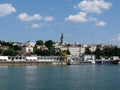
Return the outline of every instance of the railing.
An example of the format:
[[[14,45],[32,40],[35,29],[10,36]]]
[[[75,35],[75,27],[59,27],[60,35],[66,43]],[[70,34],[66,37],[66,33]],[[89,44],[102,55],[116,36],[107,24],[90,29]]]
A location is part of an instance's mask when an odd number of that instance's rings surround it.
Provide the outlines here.
[[[59,62],[64,61],[64,58],[66,57],[58,56],[0,56],[0,61],[39,61],[52,62]]]

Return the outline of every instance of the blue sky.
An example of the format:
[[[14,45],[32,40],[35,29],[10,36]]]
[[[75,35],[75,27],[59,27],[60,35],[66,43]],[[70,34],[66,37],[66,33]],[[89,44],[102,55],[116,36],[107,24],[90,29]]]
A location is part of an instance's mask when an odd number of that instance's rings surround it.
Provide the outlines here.
[[[43,40],[45,41],[51,39],[54,41],[61,41],[59,40],[61,32],[62,33],[64,33],[65,37],[65,42],[71,43],[80,42],[78,43],[97,44],[101,44],[99,43],[108,44],[115,44],[119,45],[120,43],[120,10],[119,12],[120,5],[119,7],[120,0],[0,0],[0,40],[15,41],[24,42],[30,40],[30,41]]]

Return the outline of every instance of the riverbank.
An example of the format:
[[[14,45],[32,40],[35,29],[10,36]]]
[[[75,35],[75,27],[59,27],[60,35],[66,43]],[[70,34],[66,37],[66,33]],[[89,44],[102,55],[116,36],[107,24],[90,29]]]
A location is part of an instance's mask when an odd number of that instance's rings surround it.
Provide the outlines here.
[[[46,62],[32,61],[0,61],[0,66],[35,66],[48,65],[67,65],[67,63],[63,62]]]

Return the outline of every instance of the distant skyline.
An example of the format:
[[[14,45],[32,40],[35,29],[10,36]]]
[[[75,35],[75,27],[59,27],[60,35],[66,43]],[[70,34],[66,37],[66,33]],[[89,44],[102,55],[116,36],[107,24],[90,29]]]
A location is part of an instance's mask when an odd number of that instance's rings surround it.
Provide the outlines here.
[[[45,41],[50,39],[54,41],[60,41],[60,37],[61,33],[64,33],[65,38],[65,42],[69,43],[73,43],[77,42],[79,43],[96,44],[113,44],[118,45],[120,46],[120,18],[120,10],[119,12],[120,4],[119,6],[120,0],[0,0],[0,40],[12,41],[25,42],[29,40],[34,42],[37,40],[41,40]]]

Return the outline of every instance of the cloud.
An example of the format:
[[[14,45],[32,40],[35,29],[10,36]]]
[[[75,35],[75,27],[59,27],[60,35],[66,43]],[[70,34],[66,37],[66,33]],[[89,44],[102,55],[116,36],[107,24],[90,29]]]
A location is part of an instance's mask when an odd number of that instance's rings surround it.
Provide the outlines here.
[[[34,21],[42,19],[42,16],[39,14],[35,14],[32,16],[31,16],[26,13],[21,13],[23,14],[19,14],[18,18],[20,19],[18,20],[25,21]]]
[[[87,13],[83,12],[81,12],[75,15],[70,15],[66,18],[65,19],[65,20],[73,22],[79,22],[83,23],[88,22],[94,22],[96,26],[101,26],[102,27],[106,25],[107,24],[103,21],[98,21],[98,19],[93,17],[89,17]]]
[[[79,12],[78,14],[74,15],[70,15],[66,18],[65,19],[65,20],[75,22],[89,22],[87,21],[91,22],[89,21],[95,22],[99,21],[97,19],[93,17],[89,17],[87,13],[83,12]]]
[[[115,38],[111,39],[113,41],[120,41],[120,34],[118,34]]]
[[[31,28],[42,28],[43,26],[43,24],[41,24],[33,23],[31,26]]]
[[[49,22],[54,20],[55,19],[51,16],[46,16],[44,19],[44,21]]]
[[[105,10],[108,10],[112,4],[108,2],[106,2],[103,0],[84,0],[78,4],[77,7],[81,10],[88,13],[102,13],[104,9]]]
[[[97,26],[101,26],[101,27],[106,25],[106,23],[102,21],[97,21],[95,25]]]
[[[24,21],[31,21],[44,20],[46,22],[50,22],[54,20],[54,17],[50,16],[43,17],[39,14],[36,14],[32,15],[32,16],[26,13],[22,13],[18,15],[19,20]]]
[[[96,26],[101,26],[101,27],[106,25],[107,24],[103,21],[99,20],[93,16],[91,15],[94,15],[90,13],[98,14],[102,13],[104,10],[108,10],[112,5],[111,3],[107,2],[104,0],[84,0],[78,3],[78,4],[73,6],[73,8],[77,9],[78,7],[80,10],[80,12],[76,14],[72,15],[72,14],[65,18],[65,20],[73,22],[83,22],[81,23],[90,22],[94,22]]]
[[[87,14],[88,13],[82,12],[79,13],[75,15],[70,15],[66,18],[65,19],[65,20],[75,22],[86,22],[87,20],[87,16],[86,18]]]
[[[16,12],[15,6],[14,8],[11,4],[9,4],[5,3],[7,4],[0,4],[0,17],[8,15],[14,12]]]

